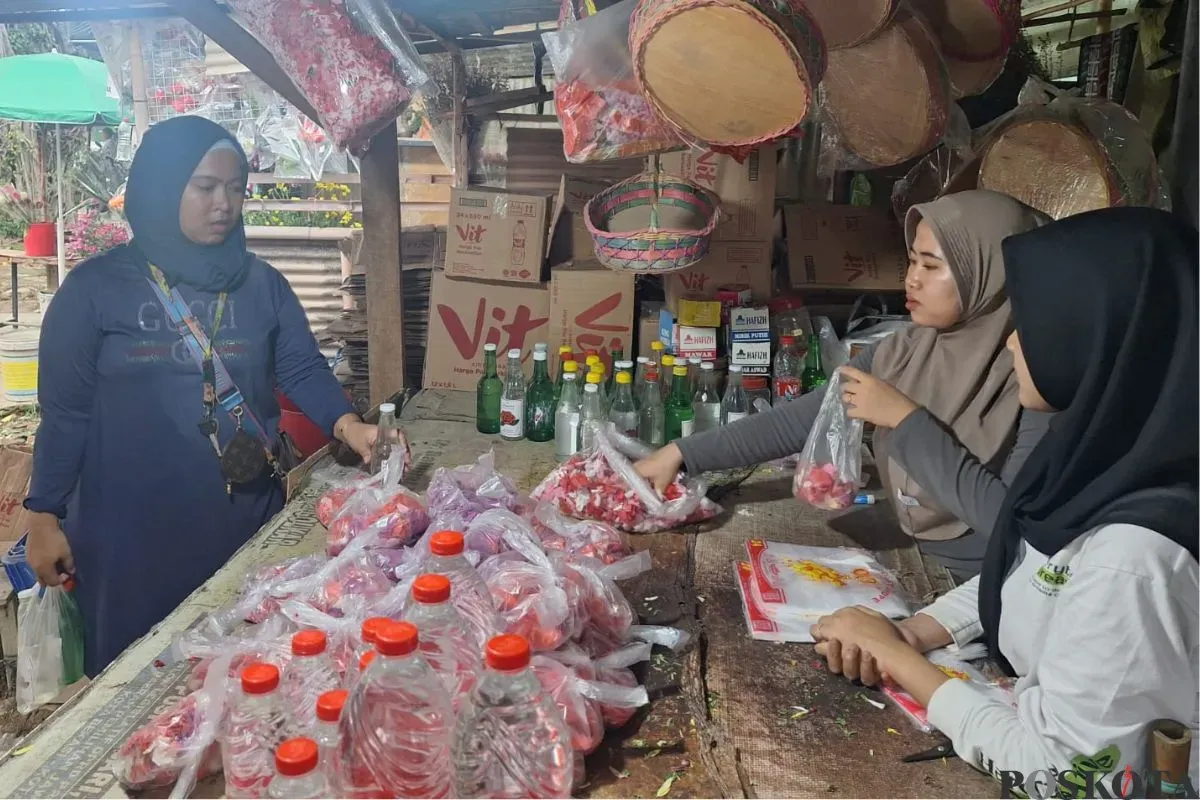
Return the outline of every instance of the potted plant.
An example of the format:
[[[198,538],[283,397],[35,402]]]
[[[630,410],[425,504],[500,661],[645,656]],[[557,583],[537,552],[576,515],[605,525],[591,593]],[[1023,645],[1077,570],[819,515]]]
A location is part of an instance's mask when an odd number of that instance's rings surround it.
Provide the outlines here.
[[[48,257],[56,255],[56,226],[54,222],[46,220],[45,203],[36,201],[10,184],[0,188],[0,212],[23,225],[25,229],[24,238],[25,253],[30,256],[44,256]]]

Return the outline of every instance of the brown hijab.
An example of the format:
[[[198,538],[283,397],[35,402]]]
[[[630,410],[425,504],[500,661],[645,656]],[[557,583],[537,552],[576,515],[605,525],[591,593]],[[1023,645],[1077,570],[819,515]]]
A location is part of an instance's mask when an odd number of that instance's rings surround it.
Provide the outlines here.
[[[1048,224],[1050,218],[1006,195],[990,191],[974,190],[949,195],[910,208],[905,219],[906,243],[911,248],[917,226],[922,220],[928,224],[943,250],[958,289],[962,320],[947,330],[916,326],[892,335],[879,346],[873,359],[872,374],[890,383],[951,428],[960,442],[984,464],[998,472],[1014,441],[1020,407],[1012,360],[1004,344],[1012,329],[1010,309],[1004,289],[1005,278],[1001,244],[1006,237]],[[917,538],[935,540],[953,539],[966,532],[967,526],[933,501],[886,452],[891,430],[878,429],[875,434],[875,454],[886,490],[905,531]]]

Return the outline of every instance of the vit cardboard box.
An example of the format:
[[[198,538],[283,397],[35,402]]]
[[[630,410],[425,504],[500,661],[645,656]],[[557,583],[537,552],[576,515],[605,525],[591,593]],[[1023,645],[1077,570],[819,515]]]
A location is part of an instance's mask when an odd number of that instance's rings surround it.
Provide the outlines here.
[[[660,155],[660,162],[664,171],[692,181],[715,192],[720,197],[723,214],[713,237],[716,242],[768,242],[772,239],[776,180],[776,162],[777,144],[768,144],[751,153],[744,163],[738,164],[732,157],[707,150],[693,150]]]
[[[553,374],[558,374],[557,348],[565,343],[571,345],[577,355],[588,350],[598,350],[608,369],[612,370],[612,351],[620,349],[631,361],[633,340],[635,276],[631,273],[615,272],[593,262],[589,264],[556,267],[551,273],[549,340],[553,361]]]
[[[552,197],[513,193],[487,186],[452,190],[445,270],[448,277],[483,279],[540,285],[544,278]]]
[[[431,284],[428,339],[423,383],[426,388],[474,390],[483,370],[483,345],[489,343],[497,344],[501,373],[507,349],[520,349],[527,374],[534,342],[548,341],[550,314],[550,290],[544,285],[525,286],[449,278],[443,271],[434,271]]]
[[[785,218],[790,284],[799,288],[838,288],[884,290],[902,290],[907,269],[907,255],[902,231],[885,209],[841,205],[804,204],[785,207]]]
[[[663,279],[667,307],[674,311],[678,311],[678,300],[682,298],[711,300],[716,298],[718,289],[723,286],[740,285],[750,286],[751,302],[766,303],[772,295],[771,242],[758,243],[714,243],[707,257],[693,267],[665,275]]]

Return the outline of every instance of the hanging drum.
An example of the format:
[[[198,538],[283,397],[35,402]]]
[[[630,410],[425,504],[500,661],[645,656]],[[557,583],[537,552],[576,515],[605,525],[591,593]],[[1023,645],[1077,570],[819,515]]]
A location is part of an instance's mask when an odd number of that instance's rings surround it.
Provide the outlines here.
[[[936,31],[942,52],[946,57],[968,62],[988,61],[1006,54],[1019,35],[1020,23],[1020,0],[912,0],[913,6],[928,22],[932,30]]]
[[[800,0],[641,0],[631,20],[630,45],[637,82],[654,109],[687,139],[703,145],[728,146],[757,145],[785,135],[798,126],[810,112],[814,92],[824,70],[825,48],[820,30]]]
[[[892,18],[897,5],[897,0],[807,0],[806,5],[819,27],[827,49],[831,50],[854,46],[865,42],[880,32]]]
[[[936,145],[945,132],[950,105],[948,80],[931,33],[917,17],[901,8],[888,26],[874,38],[862,45],[830,52],[828,69],[822,85],[825,116],[836,132],[836,138],[848,154],[873,168],[891,166],[924,154]]]

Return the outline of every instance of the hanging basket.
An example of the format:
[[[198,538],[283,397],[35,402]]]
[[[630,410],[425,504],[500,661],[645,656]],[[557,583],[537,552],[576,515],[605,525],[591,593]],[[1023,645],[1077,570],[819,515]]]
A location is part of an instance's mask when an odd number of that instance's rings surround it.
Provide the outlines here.
[[[721,216],[719,198],[708,190],[691,182],[654,169],[640,174],[606,189],[592,198],[585,207],[585,221],[593,240],[596,259],[611,269],[643,273],[663,274],[684,269],[695,264],[708,254],[713,234]],[[648,214],[648,224],[629,230],[610,230],[614,224],[621,224],[620,215],[626,215],[626,219],[637,216],[639,211]]]

